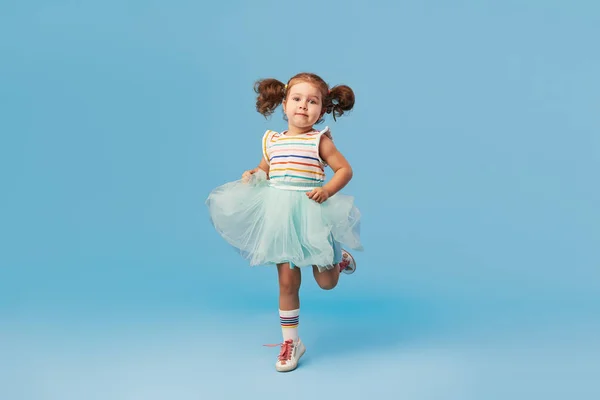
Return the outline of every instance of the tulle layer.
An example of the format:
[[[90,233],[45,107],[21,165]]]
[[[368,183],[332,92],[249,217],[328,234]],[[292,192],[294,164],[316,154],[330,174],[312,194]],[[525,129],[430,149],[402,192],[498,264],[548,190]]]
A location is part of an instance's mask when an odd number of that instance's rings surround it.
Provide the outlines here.
[[[310,188],[295,190],[283,189],[271,185],[264,172],[259,171],[247,182],[240,180],[227,183],[213,190],[206,201],[212,223],[218,233],[254,266],[287,262],[300,267],[312,265],[329,268],[341,260],[341,246],[348,249],[362,250],[360,239],[360,211],[354,206],[354,197],[338,193],[320,205],[305,195]]]

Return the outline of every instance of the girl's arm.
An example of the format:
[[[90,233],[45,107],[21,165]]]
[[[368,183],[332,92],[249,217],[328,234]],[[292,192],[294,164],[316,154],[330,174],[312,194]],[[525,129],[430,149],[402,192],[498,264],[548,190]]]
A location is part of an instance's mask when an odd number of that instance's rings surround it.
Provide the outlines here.
[[[334,172],[334,175],[331,180],[324,185],[322,189],[326,190],[327,197],[331,197],[345,187],[352,178],[353,174],[352,168],[346,159],[338,150],[331,139],[323,134],[320,141],[319,152],[321,157],[331,168]]]

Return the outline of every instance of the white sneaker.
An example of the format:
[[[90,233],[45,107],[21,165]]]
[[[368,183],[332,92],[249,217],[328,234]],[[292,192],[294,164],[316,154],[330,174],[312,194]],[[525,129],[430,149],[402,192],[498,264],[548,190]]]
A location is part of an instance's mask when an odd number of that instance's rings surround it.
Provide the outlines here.
[[[348,251],[344,250],[342,250],[342,260],[339,264],[340,268],[340,272],[346,273],[347,274],[351,274],[355,272],[356,268],[356,263],[353,257]]]
[[[275,365],[276,370],[280,372],[287,372],[296,369],[300,358],[305,353],[306,349],[303,343],[299,338],[297,342],[295,342],[291,339],[288,339],[281,344],[281,349],[277,361]]]

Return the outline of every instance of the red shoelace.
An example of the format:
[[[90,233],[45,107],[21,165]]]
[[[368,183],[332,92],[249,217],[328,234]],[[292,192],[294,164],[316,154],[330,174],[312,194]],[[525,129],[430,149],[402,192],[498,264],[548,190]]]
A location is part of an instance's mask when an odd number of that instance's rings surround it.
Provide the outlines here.
[[[340,268],[340,272],[344,270],[349,266],[350,262],[349,260],[342,260],[339,264]]]
[[[284,363],[291,358],[292,351],[293,347],[293,341],[292,339],[288,339],[281,343],[275,344],[265,344],[264,346],[268,347],[272,347],[281,346],[279,355],[278,356],[278,360],[282,362],[282,364],[286,364]]]

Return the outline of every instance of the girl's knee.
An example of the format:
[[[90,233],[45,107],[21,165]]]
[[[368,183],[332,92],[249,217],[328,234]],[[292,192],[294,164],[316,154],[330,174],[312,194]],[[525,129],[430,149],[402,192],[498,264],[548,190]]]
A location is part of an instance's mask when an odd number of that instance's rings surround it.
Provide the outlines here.
[[[292,279],[280,279],[279,283],[280,293],[285,294],[293,294],[298,292],[300,287],[300,283]]]
[[[329,278],[331,279],[323,280],[317,282],[320,288],[324,290],[330,290],[336,287],[337,285],[337,279],[333,279]]]
[[[288,263],[278,265],[280,294],[293,294],[298,292],[300,287],[301,281],[301,277],[299,269],[295,268],[290,268]]]
[[[318,269],[315,265],[313,271],[316,282],[322,290],[330,290],[336,287],[338,282],[339,276],[339,271],[335,268],[321,272],[320,273]]]

